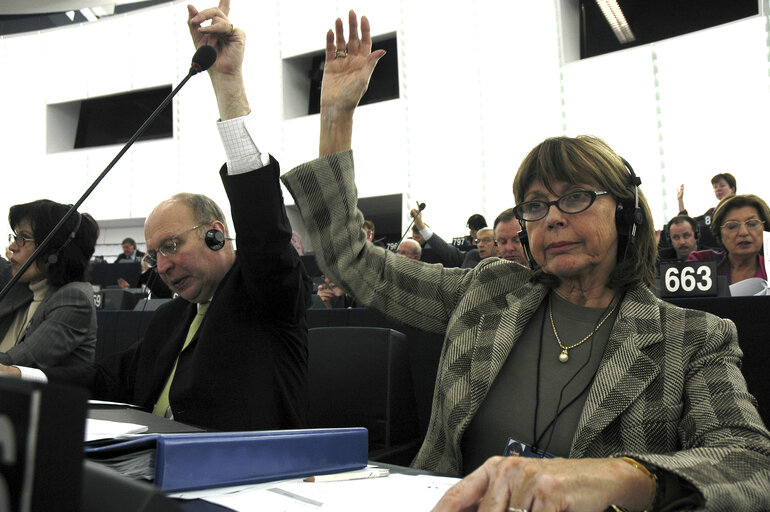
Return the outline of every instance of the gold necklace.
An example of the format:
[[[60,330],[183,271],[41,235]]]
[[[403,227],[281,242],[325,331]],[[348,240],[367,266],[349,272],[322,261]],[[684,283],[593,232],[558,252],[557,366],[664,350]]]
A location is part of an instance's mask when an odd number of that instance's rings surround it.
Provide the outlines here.
[[[557,342],[562,350],[558,358],[561,363],[566,363],[569,359],[568,350],[575,348],[587,341],[594,335],[603,324],[613,313],[619,301],[614,301],[613,297],[613,305],[611,309],[603,319],[601,319],[592,331],[577,343],[566,347],[561,341],[554,322],[552,311],[551,301],[549,298],[549,315],[554,335],[555,335]]]

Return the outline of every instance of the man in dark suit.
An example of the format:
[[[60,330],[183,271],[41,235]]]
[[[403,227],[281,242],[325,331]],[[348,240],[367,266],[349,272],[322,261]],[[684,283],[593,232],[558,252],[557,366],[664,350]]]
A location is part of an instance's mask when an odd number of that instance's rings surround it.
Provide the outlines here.
[[[80,383],[93,391],[95,397],[133,403],[180,421],[216,430],[260,430],[304,427],[306,414],[307,336],[305,312],[310,302],[311,284],[291,243],[291,231],[278,181],[279,163],[256,150],[254,159],[238,160],[239,144],[253,144],[243,117],[250,111],[245,95],[241,71],[245,34],[228,22],[229,0],[223,0],[219,7],[199,12],[189,6],[189,25],[196,47],[206,43],[217,46],[220,57],[209,72],[215,87],[221,121],[218,125],[229,162],[219,171],[229,199],[239,247],[235,253],[222,212],[210,198],[195,194],[178,194],[159,204],[147,218],[145,229],[148,257],[162,279],[179,297],[157,309],[142,340],[129,349],[84,369],[64,368],[44,372],[47,380]],[[18,375],[19,369],[4,367],[5,372]],[[200,25],[207,20],[214,20],[207,28]]]
[[[145,255],[145,253],[137,249],[135,240],[129,237],[124,239],[121,244],[123,252],[119,255],[115,261],[115,263],[126,262],[140,262]]]

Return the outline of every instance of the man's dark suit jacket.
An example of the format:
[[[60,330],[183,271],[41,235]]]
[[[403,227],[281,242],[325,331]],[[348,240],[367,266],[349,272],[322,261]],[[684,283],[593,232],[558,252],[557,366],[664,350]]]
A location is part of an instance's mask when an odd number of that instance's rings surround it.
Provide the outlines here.
[[[131,261],[140,262],[145,255],[145,253],[137,249],[136,251],[136,255],[135,259],[132,259],[127,256],[123,253],[119,254],[114,263],[119,263],[123,260],[127,260]]]
[[[310,302],[311,284],[290,241],[291,231],[278,181],[279,165],[273,158],[269,166],[247,173],[228,177],[225,166],[220,172],[229,199],[238,242],[236,261],[217,289],[203,323],[188,348],[181,354],[169,396],[175,420],[211,429],[232,430],[282,429],[304,427],[306,418],[307,336],[305,312]],[[152,409],[164,386],[196,311],[196,305],[178,297],[157,310],[142,340],[131,348],[84,370],[74,369],[53,369],[45,372],[50,379],[81,383],[93,391],[95,398],[128,402]]]
[[[423,250],[424,257],[420,260],[430,263],[440,263],[446,267],[460,267],[464,259],[465,253],[453,245],[448,244],[438,235],[435,232],[430,238],[426,240],[426,246]]]

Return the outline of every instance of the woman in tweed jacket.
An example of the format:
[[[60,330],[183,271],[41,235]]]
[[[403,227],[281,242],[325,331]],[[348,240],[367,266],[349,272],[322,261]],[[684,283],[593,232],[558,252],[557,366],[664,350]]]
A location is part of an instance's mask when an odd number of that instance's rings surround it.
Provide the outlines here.
[[[362,37],[359,41],[355,13],[350,13],[350,40],[346,46],[340,19],[328,33],[321,105],[321,158],[293,170],[282,178],[300,209],[324,273],[363,303],[394,319],[422,329],[445,334],[427,435],[413,466],[454,475],[472,473],[446,494],[434,510],[570,510],[601,511],[611,506],[629,510],[770,510],[770,440],[739,370],[741,353],[734,324],[705,313],[682,309],[659,300],[650,292],[656,253],[651,214],[623,160],[601,141],[590,137],[549,139],[537,146],[523,161],[514,183],[518,217],[524,220],[535,270],[491,257],[472,270],[450,269],[401,258],[366,242],[357,201],[351,152],[352,114],[383,51],[372,52],[368,21],[362,17]],[[505,435],[533,446],[536,453],[552,451],[556,458],[491,457],[477,469],[467,462],[502,452]],[[568,381],[561,388],[548,385],[570,371],[578,381],[584,368],[593,368],[583,387]],[[564,390],[579,406],[577,412],[561,405]],[[549,418],[539,403],[558,404]]]

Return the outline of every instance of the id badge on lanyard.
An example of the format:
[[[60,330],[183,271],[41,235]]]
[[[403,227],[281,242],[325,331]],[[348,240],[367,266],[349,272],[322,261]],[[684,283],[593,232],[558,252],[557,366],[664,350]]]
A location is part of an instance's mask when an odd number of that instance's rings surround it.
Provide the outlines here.
[[[555,456],[543,450],[533,447],[527,443],[523,442],[509,436],[503,454],[505,456],[515,456],[535,458],[555,458]]]

